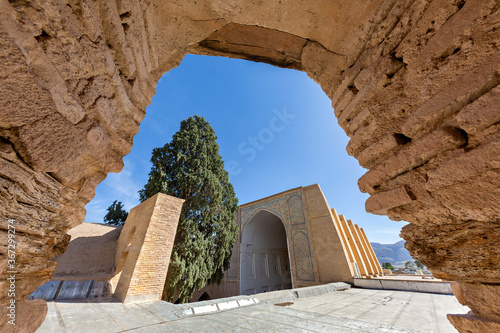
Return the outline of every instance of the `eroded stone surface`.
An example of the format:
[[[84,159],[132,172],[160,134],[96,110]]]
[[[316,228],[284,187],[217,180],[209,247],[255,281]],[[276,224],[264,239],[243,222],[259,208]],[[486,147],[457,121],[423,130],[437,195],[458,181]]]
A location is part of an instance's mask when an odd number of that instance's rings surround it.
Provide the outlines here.
[[[456,315],[452,315],[448,314],[447,317],[453,325],[460,333],[481,332],[494,333],[500,331],[500,325],[498,321],[494,321],[486,320],[476,316],[470,313],[463,315],[462,314]]]
[[[453,292],[461,304],[469,306],[474,313],[475,314],[480,317],[494,322],[500,315],[500,284],[493,284],[473,283],[453,282],[451,285]]]
[[[500,156],[497,152],[500,138],[498,107],[500,16],[497,0],[457,1],[422,0],[332,1],[291,1],[242,2],[205,0],[194,2],[121,0],[89,2],[83,1],[1,0],[0,5],[0,138],[0,206],[0,228],[6,230],[9,217],[16,219],[17,240],[18,298],[24,299],[50,277],[55,267],[50,259],[63,252],[69,240],[65,232],[83,221],[85,204],[94,197],[94,189],[107,173],[122,169],[122,158],[130,149],[160,76],[179,64],[186,51],[257,60],[303,70],[318,83],[332,100],[339,123],[351,139],[346,150],[369,170],[359,181],[359,187],[373,197],[370,210],[412,223],[402,233],[412,254],[439,276],[459,281],[500,284],[498,252],[500,201]],[[6,261],[6,231],[0,234],[2,263]],[[0,295],[6,295],[5,272],[0,287]]]
[[[43,322],[47,314],[48,309],[46,301],[42,300],[30,300],[26,301],[16,302],[14,314],[15,314],[14,318],[9,316],[11,310],[6,307],[7,303],[2,303],[2,306],[0,310],[0,331],[8,333],[17,333],[34,332]]]

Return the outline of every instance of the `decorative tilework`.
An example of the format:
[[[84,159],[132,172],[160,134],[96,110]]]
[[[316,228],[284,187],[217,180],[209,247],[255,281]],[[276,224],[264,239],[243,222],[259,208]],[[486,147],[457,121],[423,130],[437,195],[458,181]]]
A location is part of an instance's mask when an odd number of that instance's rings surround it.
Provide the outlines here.
[[[241,233],[244,230],[245,226],[258,211],[265,210],[271,212],[281,219],[287,231],[287,237],[289,245],[291,269],[295,270],[294,279],[308,283],[314,282],[317,274],[314,265],[315,260],[314,255],[314,249],[310,249],[312,240],[310,236],[307,213],[305,205],[302,190],[291,193],[260,202],[253,205],[241,208],[237,216],[237,222],[240,226]]]
[[[233,254],[230,259],[230,267],[227,272],[227,278],[232,278],[236,279],[238,274],[239,266],[239,250],[238,241],[233,244],[232,250],[232,254]]]
[[[296,225],[305,224],[305,219],[304,210],[301,192],[297,192],[287,196],[288,207],[289,209],[290,221],[292,226]]]
[[[241,222],[242,230],[245,225],[255,214],[261,210],[266,210],[280,217],[283,222],[285,222],[285,228],[288,220],[286,212],[286,206],[285,208],[286,203],[284,197],[280,197],[273,199],[260,203],[256,204],[252,206],[241,209]]]
[[[314,271],[312,259],[311,254],[310,245],[307,233],[307,229],[297,229],[292,232],[292,238],[294,255],[295,263],[296,275],[299,280],[308,281],[315,281]]]

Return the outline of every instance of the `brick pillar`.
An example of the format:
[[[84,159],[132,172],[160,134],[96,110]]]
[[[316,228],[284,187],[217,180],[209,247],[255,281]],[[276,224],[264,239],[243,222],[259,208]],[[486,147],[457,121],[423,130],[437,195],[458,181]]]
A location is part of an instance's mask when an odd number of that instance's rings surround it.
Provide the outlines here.
[[[367,251],[373,266],[375,269],[377,274],[383,275],[383,271],[381,266],[371,245],[363,229],[364,228],[359,228],[360,232],[360,234],[366,245]]]
[[[143,202],[131,210],[118,240],[115,258],[115,265],[116,273],[111,282],[114,288],[114,296],[124,303],[161,299],[180,214],[184,200],[159,193]]]
[[[353,253],[356,264],[357,263],[361,276],[364,276],[368,275],[367,269],[363,260],[361,256],[361,252],[355,239],[351,228],[347,221],[343,215],[339,215],[340,222],[342,226],[346,233],[348,243],[349,243]]]
[[[367,269],[369,266],[369,270],[371,271],[370,275],[374,275],[378,274],[378,272],[376,268],[375,263],[370,256],[370,254],[367,242],[366,242],[362,233],[358,225],[357,224],[353,224],[356,233],[361,245],[362,245],[363,251],[364,259],[367,265]]]
[[[348,241],[346,231],[340,221],[340,219],[335,209],[333,207],[331,210],[334,220],[335,225],[336,225],[338,230],[339,230],[340,237],[348,255],[349,262],[349,266],[351,270],[351,275],[355,277],[357,273],[354,267],[354,263],[355,261],[353,251]]]
[[[351,220],[347,220],[348,225],[352,232],[355,241],[358,247],[360,257],[366,269],[366,276],[373,275],[374,271],[374,270],[368,258],[367,252],[356,227],[357,227]]]

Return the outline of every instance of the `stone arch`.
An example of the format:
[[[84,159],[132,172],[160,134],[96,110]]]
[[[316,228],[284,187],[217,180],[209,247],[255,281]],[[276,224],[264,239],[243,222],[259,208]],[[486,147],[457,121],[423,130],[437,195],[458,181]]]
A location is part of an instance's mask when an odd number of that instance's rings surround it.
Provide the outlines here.
[[[287,233],[287,237],[289,231],[287,226],[285,222],[283,222],[283,216],[281,216],[280,212],[274,211],[271,209],[263,208],[259,208],[253,212],[249,217],[247,217],[242,225],[242,232],[246,227],[247,225],[257,214],[262,213],[267,213],[271,214],[282,221],[283,225],[284,228]]]
[[[347,151],[369,170],[359,181],[360,190],[371,194],[366,204],[367,211],[411,222],[401,231],[409,250],[439,277],[461,281],[456,293],[483,319],[499,322],[498,311],[491,306],[487,295],[500,295],[499,244],[499,178],[498,72],[499,54],[495,41],[500,37],[493,25],[499,14],[496,1],[454,2],[398,0],[305,2],[297,0],[256,2],[205,1],[187,2],[126,0],[87,2],[61,0],[48,4],[14,1],[2,3],[0,10],[1,77],[0,162],[3,231],[9,218],[15,218],[24,250],[17,255],[19,299],[25,299],[38,286],[47,281],[55,268],[51,258],[63,252],[69,242],[66,231],[83,221],[85,204],[93,197],[95,187],[110,173],[122,169],[122,157],[128,153],[160,76],[179,64],[185,52],[237,57],[305,71],[319,84],[332,101],[339,124],[350,138]],[[2,263],[7,264],[7,248],[1,247]],[[457,326],[467,319],[453,317]]]
[[[244,294],[248,295],[253,294],[277,290],[289,289],[293,287],[293,282],[289,241],[291,237],[286,227],[286,223],[277,215],[267,210],[261,209],[253,215],[242,228],[241,234],[240,285],[240,294]]]

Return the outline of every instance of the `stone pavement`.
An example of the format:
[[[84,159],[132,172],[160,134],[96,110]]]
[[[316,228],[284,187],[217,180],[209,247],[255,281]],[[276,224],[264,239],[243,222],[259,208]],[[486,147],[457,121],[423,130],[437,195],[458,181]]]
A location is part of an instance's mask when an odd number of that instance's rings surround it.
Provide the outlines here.
[[[102,299],[98,302],[48,302],[49,311],[46,319],[37,332],[41,333],[52,332],[154,332],[337,332],[456,332],[446,318],[446,313],[465,313],[469,310],[457,302],[454,296],[400,291],[362,289],[355,288],[346,290],[330,292],[306,298],[295,291],[274,292],[274,296],[263,294],[246,297],[246,302],[244,296],[235,298],[181,305],[176,305],[160,301],[129,304],[123,304],[110,299]],[[244,300],[241,305],[228,310],[195,315],[190,307],[195,305],[207,308],[212,304],[224,302],[225,307],[236,299]],[[312,295],[316,289],[310,289],[306,294]],[[299,298],[289,298],[295,295]]]

